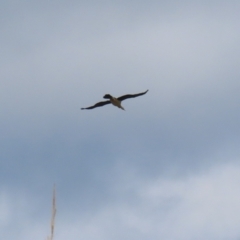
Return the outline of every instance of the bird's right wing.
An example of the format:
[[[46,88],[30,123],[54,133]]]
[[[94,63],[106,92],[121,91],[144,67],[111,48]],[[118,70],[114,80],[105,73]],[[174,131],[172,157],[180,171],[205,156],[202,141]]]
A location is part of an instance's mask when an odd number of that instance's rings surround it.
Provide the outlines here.
[[[135,94],[129,94],[116,98],[120,101],[122,101],[129,98],[134,98],[145,94],[149,91],[148,90],[146,91],[141,93]]]
[[[110,100],[106,101],[99,102],[92,106],[85,108],[81,108],[81,110],[88,109],[93,109],[94,108],[103,106],[112,103],[109,101]]]

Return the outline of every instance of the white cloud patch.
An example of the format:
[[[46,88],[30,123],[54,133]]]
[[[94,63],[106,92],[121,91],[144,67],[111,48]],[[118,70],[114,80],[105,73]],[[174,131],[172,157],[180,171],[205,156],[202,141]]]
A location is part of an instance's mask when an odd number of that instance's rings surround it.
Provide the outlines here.
[[[163,200],[167,201],[173,199],[177,199],[177,204],[169,212],[166,216],[164,223],[159,229],[166,229],[158,232],[167,239],[200,239],[204,239],[230,239],[239,236],[240,232],[238,226],[238,222],[240,211],[240,192],[238,187],[240,182],[240,168],[235,166],[221,166],[202,175],[198,176],[193,176],[181,181],[159,181],[148,188],[146,192],[147,199],[150,199],[151,206],[155,206],[156,210]]]
[[[74,205],[62,208],[61,193],[57,194],[57,212],[55,230],[55,240],[74,239],[94,240],[123,239],[140,239],[144,240],[151,239],[167,239],[186,240],[197,239],[201,240],[236,239],[240,237],[239,223],[240,207],[240,167],[234,160],[232,164],[215,165],[210,169],[186,176],[167,178],[161,176],[155,179],[145,178],[139,178],[136,171],[129,169],[124,176],[124,166],[118,165],[113,183],[112,200],[105,204],[101,205],[94,211],[82,211]],[[38,199],[25,192],[14,192],[6,189],[0,193],[0,206],[1,214],[0,218],[1,230],[0,239],[17,239],[22,240],[45,239],[49,232],[51,209],[50,211],[51,198],[47,207],[39,202],[43,199]],[[79,206],[81,206],[81,198],[79,198]]]
[[[183,240],[198,239],[210,240],[217,239],[237,239],[240,235],[239,225],[240,205],[240,192],[239,188],[240,182],[240,167],[237,165],[222,165],[199,175],[191,176],[184,179],[178,179],[168,180],[160,179],[150,182],[140,182],[131,189],[134,193],[134,201],[130,200],[124,193],[122,198],[118,199],[116,203],[101,209],[91,216],[82,217],[80,211],[69,221],[62,217],[58,220],[57,239],[101,239],[170,239]]]
[[[0,235],[0,239],[17,239],[21,240],[40,239],[46,239],[48,233],[50,228],[50,212],[49,215],[49,220],[45,223],[40,216],[38,212],[39,204],[39,199],[35,198],[31,196],[25,192],[18,191],[6,188],[0,191],[0,229],[1,227]],[[44,209],[40,212],[47,212],[48,209]]]
[[[9,200],[7,194],[3,191],[1,191],[0,194],[0,214],[1,212],[0,217],[0,228],[1,228],[5,227],[8,223],[9,225],[10,217],[10,211]]]

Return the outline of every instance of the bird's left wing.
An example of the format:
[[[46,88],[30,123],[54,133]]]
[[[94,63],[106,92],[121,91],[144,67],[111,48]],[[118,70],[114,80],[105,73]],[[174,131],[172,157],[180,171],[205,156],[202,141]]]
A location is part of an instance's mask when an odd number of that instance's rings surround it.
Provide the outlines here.
[[[106,101],[99,102],[92,106],[85,108],[81,108],[81,110],[88,109],[93,109],[94,108],[103,106],[112,103],[109,101],[110,100]]]
[[[116,98],[120,101],[122,101],[129,98],[134,98],[145,94],[149,91],[148,90],[146,91],[141,93],[135,94],[130,94],[124,95],[120,97]]]

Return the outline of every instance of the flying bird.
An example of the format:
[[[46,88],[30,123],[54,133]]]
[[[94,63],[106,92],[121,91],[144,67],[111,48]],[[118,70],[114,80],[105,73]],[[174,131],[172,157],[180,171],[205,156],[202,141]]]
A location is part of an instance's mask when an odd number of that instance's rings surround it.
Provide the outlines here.
[[[95,105],[85,108],[81,108],[82,110],[89,109],[87,110],[92,109],[93,109],[97,107],[101,107],[108,104],[112,103],[115,106],[122,109],[122,110],[126,110],[121,106],[121,103],[122,101],[127,99],[130,98],[134,98],[145,94],[149,91],[148,90],[146,91],[141,93],[135,94],[129,94],[121,96],[117,98],[114,97],[109,94],[104,95],[103,98],[108,99],[109,99],[109,100],[96,103]]]

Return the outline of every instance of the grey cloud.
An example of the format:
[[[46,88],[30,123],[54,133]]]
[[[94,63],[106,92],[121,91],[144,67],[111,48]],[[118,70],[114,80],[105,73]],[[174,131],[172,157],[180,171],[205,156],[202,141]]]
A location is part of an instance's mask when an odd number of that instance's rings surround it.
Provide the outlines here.
[[[74,205],[74,211],[68,208],[63,212],[58,211],[55,237],[58,239],[72,238],[89,239],[106,239],[111,238],[120,239],[124,238],[129,239],[135,238],[144,239],[160,239],[158,238],[167,239],[171,238],[178,239],[219,239],[219,237],[226,239],[236,239],[239,235],[238,220],[239,204],[239,165],[226,164],[213,168],[206,172],[193,176],[189,176],[183,179],[165,179],[161,177],[152,181],[140,179],[134,174],[134,168],[129,171],[129,179],[123,179],[119,173],[118,178],[118,182],[115,183],[115,192],[119,195],[114,201],[92,212],[83,212]],[[10,218],[21,227],[20,237],[25,237],[25,239],[30,239],[34,236],[38,237],[43,235],[46,229],[42,221],[34,221],[30,230],[23,227],[23,225],[29,222],[29,215],[33,214],[37,207],[35,203],[31,206],[31,212],[27,206],[27,195],[18,198],[17,201],[11,203],[11,207]],[[19,209],[15,207],[20,205],[30,213],[22,215],[22,220],[20,223],[15,216],[19,215]],[[5,231],[2,234],[3,237],[10,235]],[[14,232],[11,232],[11,236],[15,238]],[[22,202],[18,203],[21,198]]]
[[[237,164],[239,157],[239,118],[238,107],[240,102],[239,93],[239,21],[238,4],[211,1],[205,4],[177,4],[173,1],[167,4],[152,1],[147,5],[133,1],[113,3],[99,6],[84,2],[73,2],[71,6],[65,3],[26,3],[5,7],[6,12],[0,15],[6,24],[1,24],[2,33],[0,61],[2,65],[0,98],[1,102],[1,171],[1,189],[4,185],[10,189],[26,189],[27,194],[39,196],[39,209],[46,207],[48,197],[45,192],[55,182],[59,190],[59,199],[60,213],[69,214],[76,208],[85,216],[91,216],[105,208],[110,204],[117,216],[121,208],[119,197],[123,202],[136,200],[140,197],[134,192],[128,196],[115,189],[131,185],[131,181],[155,181],[161,176],[166,179],[175,181],[178,177],[194,176],[226,162]],[[145,90],[149,89],[148,94],[141,98],[123,102],[126,113],[110,106],[86,112],[80,111],[80,108],[101,100],[104,93],[110,93],[116,96]],[[138,221],[138,207],[131,221],[136,225],[136,229],[148,227],[150,223]],[[173,198],[165,208],[172,210],[178,206],[178,199]],[[104,234],[105,228],[109,223],[92,227]],[[130,236],[137,237],[129,230],[129,226],[122,224],[122,232],[128,228]],[[123,185],[115,185],[119,179],[126,181]],[[149,208],[149,219],[154,210]],[[152,235],[146,230],[146,237]],[[37,213],[38,218],[42,217],[41,213]],[[136,178],[131,178],[132,173]],[[205,238],[202,234],[199,238]]]

